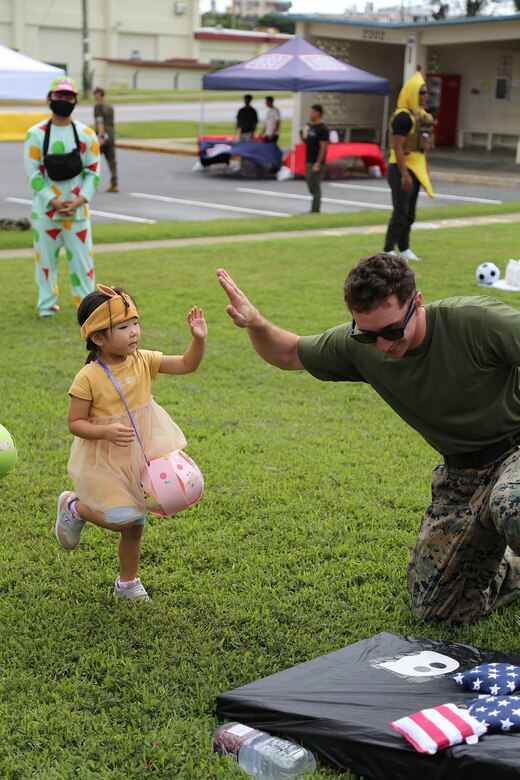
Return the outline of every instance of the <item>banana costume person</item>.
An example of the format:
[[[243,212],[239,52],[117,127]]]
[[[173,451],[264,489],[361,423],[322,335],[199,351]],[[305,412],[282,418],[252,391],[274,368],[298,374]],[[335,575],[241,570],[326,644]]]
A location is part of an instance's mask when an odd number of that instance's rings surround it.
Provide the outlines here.
[[[421,185],[430,197],[434,197],[427,162],[426,152],[433,147],[433,118],[425,109],[428,91],[423,77],[418,69],[402,88],[398,97],[397,106],[389,121],[389,140],[390,152],[387,178],[392,194],[393,211],[388,225],[384,248],[385,253],[395,254],[396,245],[399,254],[410,260],[420,260],[409,247],[411,227],[415,220],[417,199]]]

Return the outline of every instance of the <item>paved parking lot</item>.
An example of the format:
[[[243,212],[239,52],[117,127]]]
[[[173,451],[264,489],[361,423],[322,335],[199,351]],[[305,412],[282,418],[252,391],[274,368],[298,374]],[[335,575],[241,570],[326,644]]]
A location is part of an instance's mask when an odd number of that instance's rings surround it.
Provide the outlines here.
[[[92,203],[93,222],[152,222],[170,220],[184,221],[235,218],[268,215],[283,218],[309,210],[310,201],[305,182],[301,179],[279,182],[275,178],[262,180],[242,179],[239,173],[211,170],[193,171],[197,158],[137,150],[120,149],[117,154],[120,173],[120,194],[105,193],[108,182],[108,168],[102,159],[102,178],[100,189]],[[386,221],[390,207],[390,192],[384,179],[371,179],[360,175],[345,181],[324,181],[322,211],[326,213],[357,211],[367,209],[380,211],[382,222]],[[1,218],[17,218],[30,216],[30,194],[22,163],[22,142],[5,142],[0,144],[0,166],[2,173],[0,186]],[[437,205],[477,203],[497,204],[505,201],[518,199],[518,191],[514,188],[437,181],[435,185],[436,197],[433,201],[421,193],[419,204],[421,211]]]

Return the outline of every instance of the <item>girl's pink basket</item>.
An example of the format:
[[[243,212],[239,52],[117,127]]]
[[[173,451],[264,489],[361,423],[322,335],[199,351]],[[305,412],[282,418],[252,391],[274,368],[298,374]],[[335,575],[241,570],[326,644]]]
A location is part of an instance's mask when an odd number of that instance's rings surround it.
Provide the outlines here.
[[[163,517],[170,517],[185,509],[189,508],[198,501],[203,492],[204,482],[201,471],[195,463],[183,450],[178,449],[152,460],[148,459],[129,408],[117,381],[110,370],[100,359],[95,360],[105,371],[120,396],[128,415],[144,457],[146,464],[141,474],[141,484],[143,488],[145,504],[150,513]]]
[[[199,500],[203,492],[204,482],[201,471],[192,459],[182,450],[178,449],[161,457],[151,460],[143,471],[141,478],[147,510],[153,514],[164,517],[170,517],[191,506]]]

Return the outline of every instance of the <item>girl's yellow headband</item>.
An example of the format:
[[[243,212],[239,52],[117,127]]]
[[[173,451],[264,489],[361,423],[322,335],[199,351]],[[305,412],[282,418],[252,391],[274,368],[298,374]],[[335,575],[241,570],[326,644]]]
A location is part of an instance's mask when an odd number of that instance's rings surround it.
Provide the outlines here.
[[[104,330],[131,318],[138,317],[138,311],[131,297],[125,293],[119,293],[110,287],[98,284],[97,289],[105,295],[108,296],[108,300],[103,303],[93,311],[81,327],[81,335],[83,340],[87,341],[90,335],[95,332]]]

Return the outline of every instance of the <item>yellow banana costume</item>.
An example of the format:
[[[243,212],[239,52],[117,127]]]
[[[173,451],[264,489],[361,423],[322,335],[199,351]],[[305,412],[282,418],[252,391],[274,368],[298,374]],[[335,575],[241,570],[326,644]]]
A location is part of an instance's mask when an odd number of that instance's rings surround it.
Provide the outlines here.
[[[416,117],[422,115],[426,118],[431,119],[430,115],[419,105],[419,90],[426,83],[421,73],[418,69],[414,74],[403,86],[399,94],[397,102],[397,109],[391,117],[390,124],[395,116],[402,111],[406,111],[412,120],[412,132],[415,132]],[[430,197],[433,197],[433,191],[428,169],[426,157],[423,151],[414,150],[406,152],[406,165],[415,175],[424,189]],[[395,150],[390,148],[389,163],[396,163]]]

